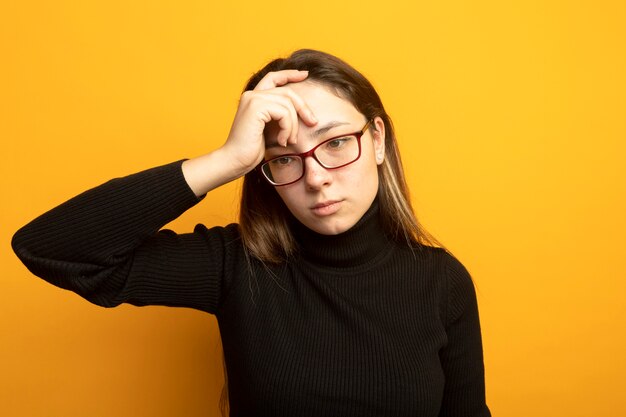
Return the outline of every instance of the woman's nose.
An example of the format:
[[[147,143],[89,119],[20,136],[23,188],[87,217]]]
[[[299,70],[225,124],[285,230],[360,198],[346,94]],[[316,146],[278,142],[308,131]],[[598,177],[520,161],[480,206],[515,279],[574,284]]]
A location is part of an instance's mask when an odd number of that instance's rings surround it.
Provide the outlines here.
[[[304,167],[305,171],[303,180],[305,181],[307,188],[314,189],[319,189],[326,185],[330,184],[332,181],[332,176],[331,171],[321,166],[319,162],[312,157],[307,157],[304,161]]]

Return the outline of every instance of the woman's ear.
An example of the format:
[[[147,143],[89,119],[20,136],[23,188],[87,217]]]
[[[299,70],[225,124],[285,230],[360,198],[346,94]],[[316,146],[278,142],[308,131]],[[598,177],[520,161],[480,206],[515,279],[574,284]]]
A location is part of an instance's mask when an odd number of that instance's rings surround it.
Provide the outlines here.
[[[376,161],[377,165],[381,165],[384,161],[385,155],[385,127],[384,122],[381,117],[375,117],[373,125],[374,129],[373,136],[373,141]]]

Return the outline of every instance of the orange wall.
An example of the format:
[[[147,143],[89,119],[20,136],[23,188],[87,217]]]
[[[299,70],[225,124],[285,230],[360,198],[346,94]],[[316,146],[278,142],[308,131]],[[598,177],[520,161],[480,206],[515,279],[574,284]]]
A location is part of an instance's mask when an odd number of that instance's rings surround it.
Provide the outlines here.
[[[157,307],[101,309],[30,275],[13,254],[8,243],[14,231],[37,215],[81,191],[112,178],[185,157],[196,156],[220,145],[227,134],[245,78],[268,60],[302,46],[334,52],[363,71],[375,83],[396,125],[419,218],[465,263],[477,283],[483,331],[489,404],[497,417],[626,416],[625,376],[626,212],[626,14],[624,1],[501,1],[433,2],[385,1],[250,2],[184,1],[10,1],[0,8],[0,139],[2,144],[0,258],[2,289],[0,293],[0,416],[111,416],[173,416],[214,415],[222,383],[219,341],[214,317],[190,310]],[[238,182],[216,191],[170,227],[189,232],[195,223],[220,224],[235,220]]]

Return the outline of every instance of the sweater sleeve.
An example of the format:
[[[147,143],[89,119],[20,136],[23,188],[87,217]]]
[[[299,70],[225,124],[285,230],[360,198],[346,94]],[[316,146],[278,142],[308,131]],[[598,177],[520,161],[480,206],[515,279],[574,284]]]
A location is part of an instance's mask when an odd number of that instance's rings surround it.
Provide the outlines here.
[[[193,233],[180,234],[160,229],[199,201],[183,178],[182,160],[124,177],[113,179],[73,198],[37,218],[19,230],[13,237],[12,246],[16,254],[32,273],[59,287],[73,291],[93,303],[105,307],[114,307],[124,302],[136,305],[160,305],[189,307],[214,313],[219,302],[223,272],[224,242],[236,238],[236,225],[208,230],[202,225],[197,226]]]
[[[484,367],[481,333],[476,295],[472,279],[468,271],[456,258],[449,256],[446,268],[447,272],[447,307],[446,328],[448,343],[440,353],[440,357],[445,377],[444,395],[439,417],[487,417],[491,415],[486,403],[485,394]]]

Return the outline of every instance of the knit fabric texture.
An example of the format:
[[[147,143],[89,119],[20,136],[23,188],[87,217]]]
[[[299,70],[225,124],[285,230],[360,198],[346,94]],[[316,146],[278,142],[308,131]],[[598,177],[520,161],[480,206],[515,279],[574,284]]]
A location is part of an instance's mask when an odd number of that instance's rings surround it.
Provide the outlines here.
[[[483,354],[477,303],[472,279],[464,266],[454,257],[442,249],[418,245],[412,248],[389,240],[382,229],[376,200],[361,220],[349,230],[336,236],[320,235],[291,219],[298,246],[297,255],[279,266],[266,266],[246,257],[236,224],[209,228],[199,224],[192,233],[179,234],[161,228],[200,201],[186,184],[181,168],[182,160],[121,178],[116,178],[81,194],[32,221],[17,232],[12,241],[14,251],[31,272],[57,286],[70,290],[104,308],[126,303],[138,306],[159,305],[195,308],[216,315],[219,324],[228,375],[231,416],[361,416],[480,417],[491,416],[485,401]]]

